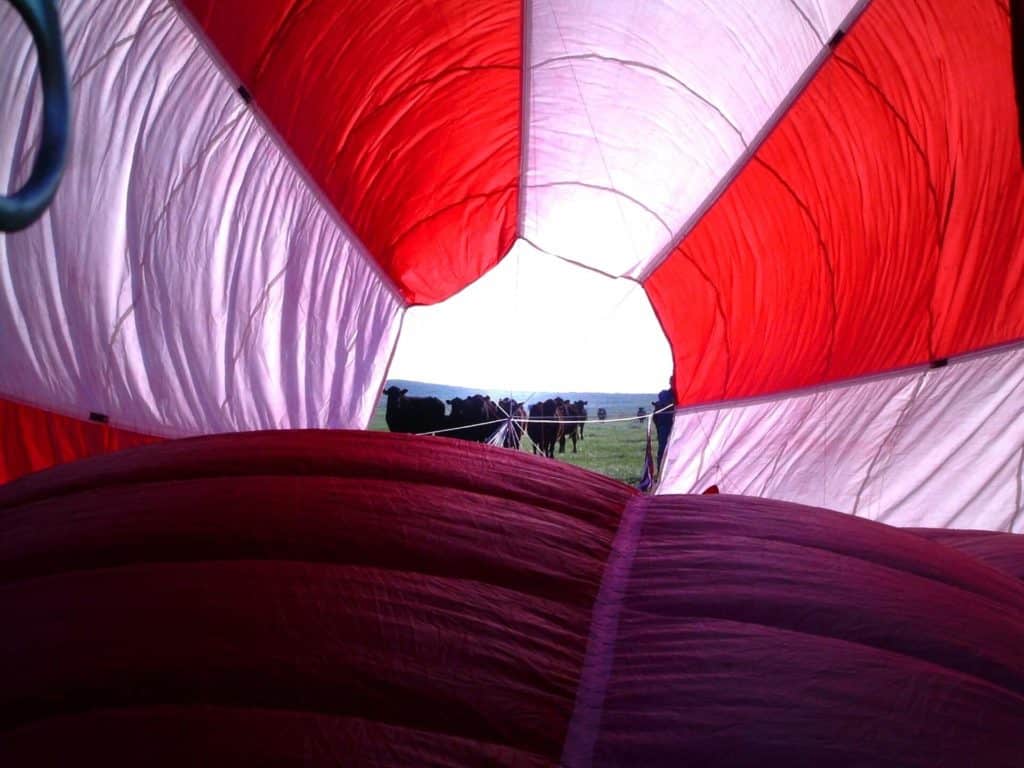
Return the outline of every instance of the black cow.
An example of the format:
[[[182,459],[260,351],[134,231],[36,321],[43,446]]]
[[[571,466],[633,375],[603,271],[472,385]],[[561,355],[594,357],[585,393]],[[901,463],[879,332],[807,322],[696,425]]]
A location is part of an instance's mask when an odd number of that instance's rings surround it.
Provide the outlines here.
[[[565,417],[564,401],[549,398],[542,402],[529,405],[529,419],[527,423],[527,432],[533,444],[533,452],[542,454],[550,458],[554,458],[554,447],[561,437],[564,428],[563,421]]]
[[[445,433],[449,436],[476,442],[487,442],[501,425],[493,423],[487,423],[503,418],[499,408],[488,396],[478,394],[465,398],[453,398],[446,401],[451,407],[451,412],[448,418],[448,428],[453,430]]]
[[[522,435],[525,430],[526,412],[522,404],[511,398],[502,398],[498,403],[501,417],[512,419],[503,435],[502,442],[502,447],[520,449]]]
[[[638,417],[643,417],[647,415],[647,410],[643,407],[638,407],[636,415]]]
[[[386,421],[391,432],[421,434],[435,431],[445,427],[445,404],[437,397],[410,397],[406,395],[408,390],[392,386],[382,393],[387,397],[386,414]]]
[[[597,416],[600,421],[604,421],[607,417],[607,409],[602,407],[597,410]]]

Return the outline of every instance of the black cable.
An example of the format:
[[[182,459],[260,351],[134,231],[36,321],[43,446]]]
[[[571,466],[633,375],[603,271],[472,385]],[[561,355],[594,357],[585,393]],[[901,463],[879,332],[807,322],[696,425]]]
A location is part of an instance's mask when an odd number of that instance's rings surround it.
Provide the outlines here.
[[[30,177],[19,191],[10,196],[0,196],[0,231],[17,231],[29,226],[43,214],[55,195],[64,169],[70,134],[70,93],[62,37],[57,13],[52,0],[9,0],[30,30],[36,47],[44,101],[42,136]]]

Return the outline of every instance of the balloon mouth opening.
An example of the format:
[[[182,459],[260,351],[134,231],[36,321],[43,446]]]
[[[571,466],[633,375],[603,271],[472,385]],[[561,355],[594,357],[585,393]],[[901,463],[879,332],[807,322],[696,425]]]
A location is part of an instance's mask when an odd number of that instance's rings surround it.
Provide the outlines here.
[[[611,277],[543,252],[519,239],[499,264],[461,292],[438,304],[407,309],[388,378],[488,389],[503,393],[562,390],[580,392],[655,392],[664,388],[672,373],[671,348],[642,285],[631,279]]]

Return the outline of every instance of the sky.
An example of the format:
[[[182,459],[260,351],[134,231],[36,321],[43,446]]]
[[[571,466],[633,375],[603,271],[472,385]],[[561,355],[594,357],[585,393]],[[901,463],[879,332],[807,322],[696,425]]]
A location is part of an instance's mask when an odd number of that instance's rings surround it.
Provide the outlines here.
[[[615,279],[540,252],[520,239],[502,262],[466,289],[437,306],[410,308],[405,314],[401,334],[388,377],[500,391],[653,392],[666,388],[672,366],[670,348],[643,289],[633,280]]]

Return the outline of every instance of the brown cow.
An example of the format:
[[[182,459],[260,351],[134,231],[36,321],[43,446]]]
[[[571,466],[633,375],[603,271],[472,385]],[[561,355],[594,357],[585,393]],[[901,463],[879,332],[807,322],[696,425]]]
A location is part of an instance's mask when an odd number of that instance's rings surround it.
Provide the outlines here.
[[[573,453],[577,453],[577,439],[582,440],[583,422],[587,416],[585,406],[587,401],[578,400],[572,403],[556,397],[556,401],[560,404],[563,409],[565,421],[559,439],[559,453],[565,453],[566,437],[572,440]]]
[[[550,398],[542,402],[529,405],[529,419],[527,423],[527,431],[533,444],[533,453],[540,453],[550,458],[554,458],[554,446],[562,438],[563,422],[565,415],[564,401],[560,398],[554,399]]]
[[[578,452],[575,449],[575,443],[578,433],[582,441],[583,435],[584,422],[587,421],[587,400],[578,400],[574,402],[565,402],[565,417],[573,422],[565,425],[565,429],[562,432],[562,436],[558,443],[558,454],[565,454],[565,437],[572,437],[572,453]]]

